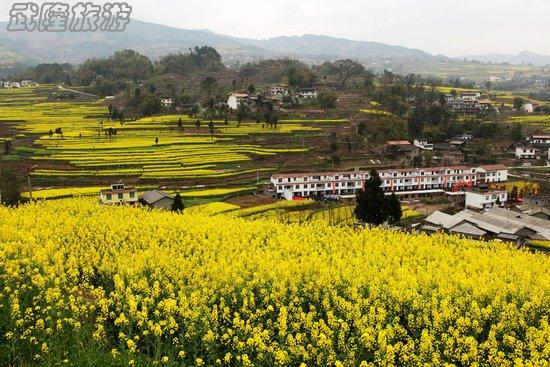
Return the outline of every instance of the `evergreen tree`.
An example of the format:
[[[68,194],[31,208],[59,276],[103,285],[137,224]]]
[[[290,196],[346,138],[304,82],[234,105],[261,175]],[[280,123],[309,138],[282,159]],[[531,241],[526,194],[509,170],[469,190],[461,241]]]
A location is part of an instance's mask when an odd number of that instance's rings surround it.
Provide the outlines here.
[[[386,206],[388,210],[386,213],[388,218],[391,223],[397,223],[401,220],[402,216],[402,209],[401,204],[397,196],[394,192],[390,197],[386,197],[387,206],[386,204]]]
[[[374,225],[380,225],[384,223],[387,218],[383,212],[385,197],[384,193],[381,187],[382,182],[376,170],[370,172],[370,178],[365,183],[365,189],[357,193],[357,204],[355,211],[356,218],[360,221]]]
[[[185,207],[180,194],[178,193],[177,193],[174,199],[173,205],[172,206],[171,211],[176,212],[182,212],[185,208]]]
[[[0,167],[0,204],[7,205],[18,205],[21,199],[21,194],[19,182],[17,176],[13,170],[8,168],[4,168]]]

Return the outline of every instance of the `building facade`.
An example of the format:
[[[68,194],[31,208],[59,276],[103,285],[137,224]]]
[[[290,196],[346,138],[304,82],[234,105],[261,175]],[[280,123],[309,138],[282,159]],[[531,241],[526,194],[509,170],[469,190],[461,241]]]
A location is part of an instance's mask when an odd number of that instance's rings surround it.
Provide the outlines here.
[[[112,205],[115,204],[132,204],[138,202],[138,190],[134,188],[127,187],[123,184],[112,184],[109,190],[104,190],[100,191],[100,200],[102,204]]]
[[[466,191],[466,209],[486,210],[495,207],[504,207],[504,206],[508,199],[508,195],[506,191],[489,191],[485,192],[477,191]]]
[[[471,188],[483,183],[508,182],[508,168],[502,165],[488,165],[478,167],[456,166],[421,168],[387,169],[378,172],[382,181],[381,187],[387,195],[394,193],[404,199],[415,199],[437,195],[442,195],[446,192],[455,190],[457,186],[464,183]],[[297,197],[310,197],[322,195],[337,195],[343,197],[353,197],[358,190],[364,188],[364,183],[370,176],[368,172],[362,171],[352,172],[312,173],[274,175],[270,178],[277,198],[285,198],[290,200]]]

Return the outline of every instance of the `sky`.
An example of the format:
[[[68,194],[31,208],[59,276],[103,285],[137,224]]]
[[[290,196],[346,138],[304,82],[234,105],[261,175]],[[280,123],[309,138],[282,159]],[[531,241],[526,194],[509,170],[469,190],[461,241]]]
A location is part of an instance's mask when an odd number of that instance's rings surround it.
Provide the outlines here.
[[[267,38],[285,35],[320,34],[363,41],[372,41],[421,49],[430,53],[451,56],[491,53],[516,53],[526,50],[550,55],[550,20],[550,1],[543,0],[348,0],[176,0],[126,0],[133,8],[132,18],[187,29],[207,29],[227,35],[252,38]],[[13,3],[26,1],[0,0],[0,20],[7,21]],[[105,0],[85,0],[101,5]],[[74,5],[76,0],[60,0]],[[45,1],[34,1],[39,4]]]

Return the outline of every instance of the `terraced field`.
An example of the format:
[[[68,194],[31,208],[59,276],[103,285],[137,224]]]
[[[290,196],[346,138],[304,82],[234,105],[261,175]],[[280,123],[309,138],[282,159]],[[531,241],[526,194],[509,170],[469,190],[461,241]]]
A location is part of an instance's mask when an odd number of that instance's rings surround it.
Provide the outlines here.
[[[266,159],[280,155],[297,156],[310,150],[292,138],[296,134],[320,134],[323,125],[331,126],[348,122],[345,120],[282,120],[275,128],[253,122],[234,122],[214,121],[213,132],[208,126],[208,121],[203,121],[200,127],[196,125],[196,119],[185,115],[156,116],[129,121],[107,121],[107,105],[103,101],[91,102],[78,101],[66,102],[53,102],[48,97],[54,89],[51,85],[37,88],[28,88],[0,91],[0,125],[16,130],[20,138],[0,135],[0,139],[10,138],[14,141],[15,153],[12,159],[24,158],[37,167],[31,172],[36,182],[44,186],[72,186],[77,178],[79,187],[83,182],[92,187],[98,186],[97,180],[133,179],[143,184],[205,179],[217,180],[218,187],[228,178],[249,177],[250,182],[258,176],[266,177],[277,168],[276,164],[263,163]],[[22,144],[23,139],[31,140],[31,144]],[[288,137],[288,143],[282,143]]]

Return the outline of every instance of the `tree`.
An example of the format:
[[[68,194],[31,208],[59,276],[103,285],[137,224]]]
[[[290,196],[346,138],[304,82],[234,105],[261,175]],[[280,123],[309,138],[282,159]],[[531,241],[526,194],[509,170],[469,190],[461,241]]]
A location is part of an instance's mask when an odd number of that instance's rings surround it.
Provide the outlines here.
[[[11,147],[12,145],[12,141],[7,139],[4,142],[4,151],[6,155],[10,154]]]
[[[210,99],[212,95],[214,90],[218,83],[217,79],[212,77],[208,76],[201,83],[201,89],[204,90],[207,96],[207,99]]]
[[[238,123],[238,126],[240,126],[241,122],[246,118],[248,113],[245,103],[242,101],[241,101],[238,106],[236,115]]]
[[[346,85],[349,78],[355,75],[359,75],[365,72],[365,69],[363,65],[357,62],[350,59],[346,59],[344,60],[340,60],[333,63],[333,70],[337,73],[339,82],[339,89],[345,89]]]
[[[317,104],[324,109],[330,109],[335,107],[336,102],[338,98],[336,94],[332,92],[322,92],[318,94],[317,99]]]
[[[159,145],[158,144],[159,142],[159,138],[157,136],[155,139],[155,144]]]
[[[411,137],[415,138],[422,135],[424,127],[424,123],[426,114],[425,108],[418,106],[413,111],[412,115],[408,119],[408,127],[409,133]]]
[[[515,122],[513,126],[511,132],[511,139],[515,142],[519,142],[523,140],[523,133],[521,125],[519,122]]]
[[[215,126],[213,121],[211,119],[208,125],[211,137],[212,135],[212,138],[215,134]]]
[[[390,222],[394,224],[399,222],[401,220],[402,216],[402,209],[401,204],[397,196],[394,192],[390,197],[386,197],[386,200],[385,200],[387,204],[385,205],[386,211],[385,215],[386,215]]]
[[[174,199],[174,201],[171,210],[173,212],[182,212],[185,208],[185,207],[180,194],[178,193],[177,193]]]
[[[17,176],[13,170],[5,167],[0,167],[0,203],[4,205],[18,205],[21,199],[21,194],[19,182]]]
[[[383,211],[385,199],[385,195],[381,187],[382,183],[377,171],[373,169],[370,173],[369,179],[365,181],[365,189],[359,191],[356,196],[357,204],[355,211],[356,218],[360,221],[374,225],[380,225],[384,223],[387,218]]]
[[[511,198],[513,202],[517,202],[518,200],[518,187],[514,185],[511,192]]]
[[[143,115],[148,116],[152,116],[152,115],[157,113],[161,110],[162,106],[161,102],[159,98],[153,95],[149,94],[148,94],[144,96],[143,96],[139,105],[140,108]]]
[[[336,133],[334,132],[332,132],[329,136],[330,149],[333,154],[338,150],[338,138]]]
[[[513,101],[513,106],[516,111],[520,111],[523,107],[524,102],[523,98],[519,97],[515,97]]]

